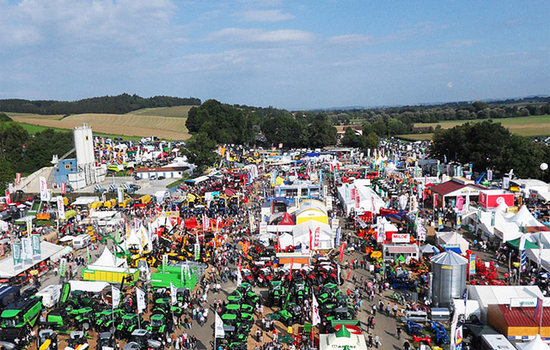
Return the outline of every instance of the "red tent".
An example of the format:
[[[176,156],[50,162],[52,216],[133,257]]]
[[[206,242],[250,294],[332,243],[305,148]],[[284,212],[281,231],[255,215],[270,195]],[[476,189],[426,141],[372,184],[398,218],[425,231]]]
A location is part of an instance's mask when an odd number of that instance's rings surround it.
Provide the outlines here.
[[[279,224],[280,225],[295,225],[295,222],[292,216],[289,214],[285,212],[283,215],[283,218]]]

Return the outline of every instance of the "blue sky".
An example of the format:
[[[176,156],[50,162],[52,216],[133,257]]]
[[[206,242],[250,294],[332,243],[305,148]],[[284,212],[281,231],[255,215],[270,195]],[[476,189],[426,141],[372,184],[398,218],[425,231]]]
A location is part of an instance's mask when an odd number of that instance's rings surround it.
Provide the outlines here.
[[[550,9],[550,1],[460,1],[274,0],[28,0],[0,0],[0,98],[57,99],[69,100],[127,92],[143,96],[166,95],[185,97],[214,98],[226,103],[277,107],[291,109],[343,106],[379,106],[527,96],[537,94],[550,94],[550,26],[547,20]]]

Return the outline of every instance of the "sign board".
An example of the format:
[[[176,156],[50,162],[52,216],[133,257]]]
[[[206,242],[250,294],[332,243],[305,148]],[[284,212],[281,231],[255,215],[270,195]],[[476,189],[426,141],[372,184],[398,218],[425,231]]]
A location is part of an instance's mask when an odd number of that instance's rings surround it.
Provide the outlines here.
[[[332,204],[332,196],[327,196],[324,198],[326,198],[325,202],[327,210],[329,210],[329,211],[333,209]]]
[[[502,191],[480,191],[479,199],[480,205],[484,208],[494,208],[498,207],[503,202],[506,206],[510,207],[514,206],[514,193],[502,193]]]
[[[33,234],[31,235],[32,239],[32,243],[33,259],[35,261],[40,260],[41,256],[41,239],[40,234]]]
[[[49,201],[50,197],[50,193],[48,189],[48,185],[46,180],[44,177],[40,177],[39,179],[40,185],[40,200],[43,201]]]
[[[537,302],[537,298],[511,298],[510,301],[510,307],[536,307]],[[543,298],[543,307],[550,307],[550,298]]]
[[[392,242],[395,243],[410,243],[410,234],[393,233],[392,236]]]

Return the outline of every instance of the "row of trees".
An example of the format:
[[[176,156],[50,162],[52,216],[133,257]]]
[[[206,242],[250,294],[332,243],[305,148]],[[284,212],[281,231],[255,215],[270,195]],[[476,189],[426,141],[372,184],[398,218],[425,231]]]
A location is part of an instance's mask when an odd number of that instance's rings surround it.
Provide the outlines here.
[[[56,154],[61,155],[69,151],[74,145],[72,132],[57,132],[52,129],[47,129],[30,136],[26,130],[16,123],[2,123],[0,126],[0,191],[5,190],[6,184],[14,180],[16,172],[27,174],[46,166],[51,166],[52,155]]]
[[[208,100],[198,107],[193,107],[189,112],[186,125],[190,133],[195,134],[202,132],[217,143],[236,144],[252,144],[268,146],[282,144],[286,147],[320,147],[337,144],[337,131],[331,124],[326,116],[322,114],[306,113],[299,113],[293,114],[287,111],[270,108],[257,108],[227,105],[215,100]]]
[[[437,128],[434,134],[432,155],[440,160],[446,156],[448,160],[463,163],[473,163],[475,171],[482,172],[489,168],[502,173],[507,173],[511,168],[518,177],[529,178],[538,178],[550,182],[550,171],[542,172],[539,167],[541,163],[546,162],[550,159],[550,147],[542,143],[535,143],[527,138],[511,134],[508,130],[501,125],[490,120],[474,124],[466,123],[450,129]]]
[[[144,98],[136,95],[122,94],[115,96],[109,96],[97,97],[73,101],[35,100],[35,101],[20,99],[8,99],[0,100],[0,111],[39,114],[69,114],[92,113],[103,113],[122,114],[144,108],[167,107],[185,105],[200,105],[201,100],[197,98],[183,98],[164,96],[157,96],[149,98]]]

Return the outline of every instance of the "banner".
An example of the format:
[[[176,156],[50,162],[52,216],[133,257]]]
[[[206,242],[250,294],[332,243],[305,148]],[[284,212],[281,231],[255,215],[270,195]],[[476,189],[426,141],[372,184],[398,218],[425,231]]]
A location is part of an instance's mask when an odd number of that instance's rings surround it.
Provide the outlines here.
[[[122,203],[124,200],[124,196],[123,189],[121,188],[117,188],[117,199],[118,203]]]
[[[195,243],[194,246],[194,250],[195,260],[199,260],[200,258],[200,245],[199,243]]]
[[[170,288],[171,304],[173,305],[177,304],[177,290],[173,284],[174,283],[170,282]]]
[[[40,177],[39,179],[40,185],[40,200],[43,201],[49,201],[50,199],[50,193],[48,189],[48,185],[46,180],[44,177]]]
[[[61,182],[60,187],[60,192],[63,196],[66,192],[66,187],[65,182]]]
[[[475,254],[471,254],[470,256],[469,267],[469,275],[471,276],[476,274],[476,256]]]
[[[216,311],[215,316],[215,338],[223,338],[225,337],[225,333],[222,320],[218,313]]]
[[[339,246],[340,245],[341,235],[341,231],[339,227],[336,231],[335,246]]]
[[[7,205],[11,204],[11,195],[7,189],[5,192],[6,204],[9,204]]]
[[[19,185],[21,182],[21,173],[16,173],[16,185]]]
[[[461,217],[460,213],[457,213],[456,222],[456,229],[459,230],[461,229]]]
[[[318,227],[315,229],[313,243],[313,248],[311,249],[319,249],[320,247],[320,231],[321,227]]]
[[[112,287],[112,309],[114,309],[118,308],[121,298],[121,293],[119,289],[117,287],[113,286]]]
[[[22,238],[23,254],[24,265],[25,264],[32,265],[33,257],[33,250],[31,236]]]
[[[360,207],[360,197],[357,189],[356,189],[355,206],[356,209],[359,209]],[[374,212],[374,207],[373,210]]]
[[[165,272],[166,270],[166,269],[168,262],[168,256],[167,254],[163,254],[162,259],[162,271]]]
[[[27,217],[26,220],[26,230],[27,234],[31,234],[33,230],[32,229],[32,217]]]
[[[23,264],[22,251],[22,247],[21,242],[17,242],[12,244],[12,253],[13,257],[14,269],[16,269],[21,268]]]
[[[58,214],[58,218],[61,220],[64,220],[65,218],[65,212],[64,205],[64,201],[62,196],[57,196],[56,198]]]
[[[314,293],[312,293],[313,300],[312,301],[312,325],[314,326],[320,324],[321,321],[319,309],[319,305],[317,301]]]
[[[463,325],[461,324],[462,325],[457,325],[455,333],[455,345],[454,349],[457,350],[462,350],[463,334]]]
[[[142,313],[145,309],[146,311],[146,305],[145,294],[140,288],[136,288],[137,304],[138,313]]]
[[[66,258],[61,258],[60,261],[59,269],[59,273],[60,277],[64,277],[66,273],[66,270],[67,262]]]
[[[33,260],[35,261],[40,260],[41,256],[41,239],[40,234],[32,234],[32,250]]]
[[[347,243],[345,242],[341,244],[339,253],[339,257],[338,260],[340,264],[342,262],[345,249]]]
[[[337,233],[337,231],[339,228],[339,219],[334,218],[332,219],[331,220],[331,227],[332,237],[335,238]]]
[[[348,274],[346,280],[346,281],[350,281],[349,280],[351,276],[351,271],[353,264],[353,263],[354,262],[352,258],[350,265],[349,266]]]

